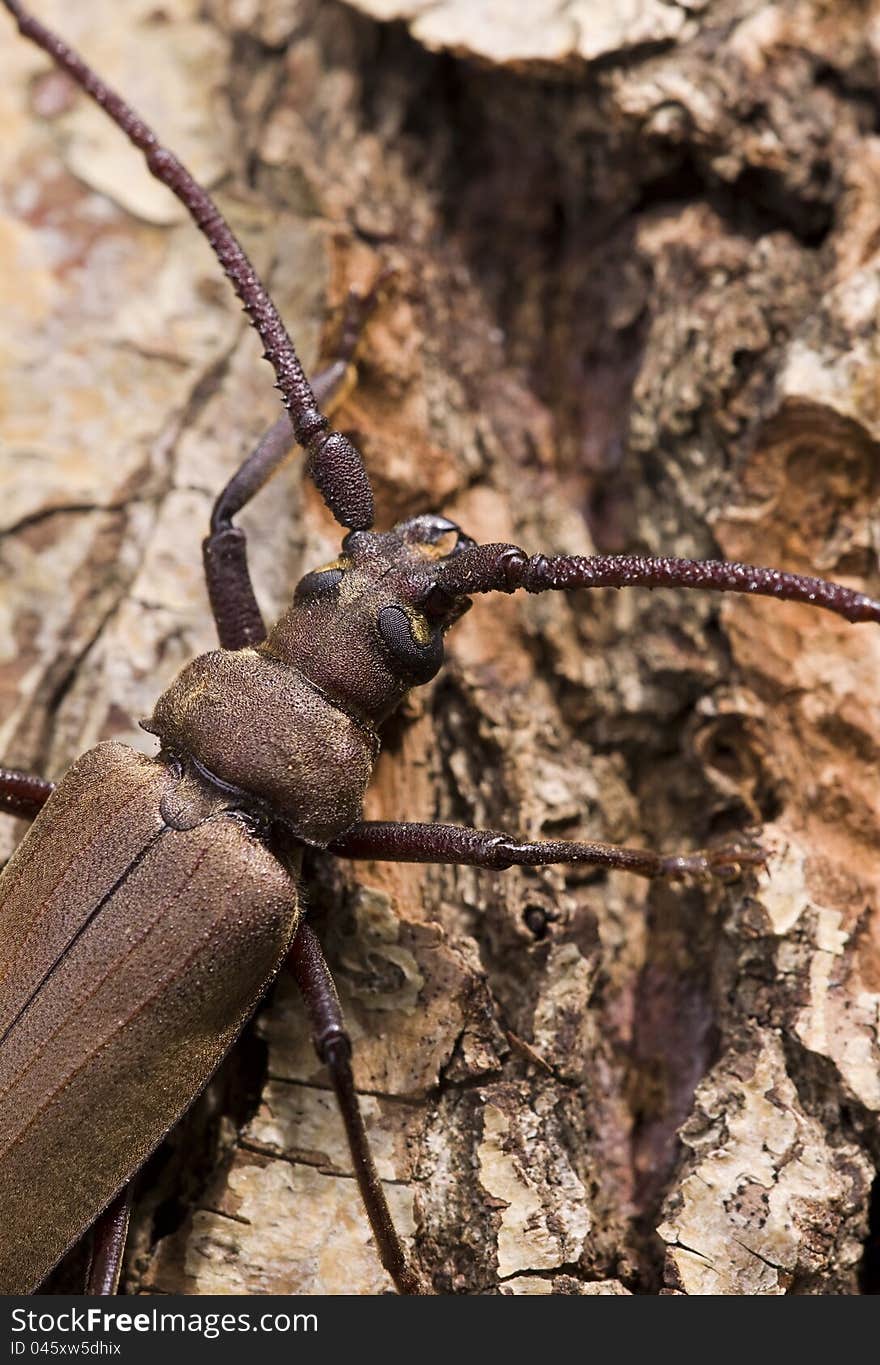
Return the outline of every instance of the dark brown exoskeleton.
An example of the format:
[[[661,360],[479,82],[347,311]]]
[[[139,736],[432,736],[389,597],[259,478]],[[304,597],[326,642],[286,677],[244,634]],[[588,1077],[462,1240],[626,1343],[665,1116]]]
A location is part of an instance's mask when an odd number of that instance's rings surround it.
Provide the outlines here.
[[[146,726],[160,741],[158,756],[146,758],[119,744],[102,744],[77,762],[56,789],[36,776],[0,769],[0,810],[37,818],[0,881],[0,1293],[32,1292],[72,1244],[95,1225],[90,1292],[113,1292],[124,1247],[130,1184],[138,1169],[206,1083],[288,954],[340,1105],[356,1174],[381,1258],[401,1293],[426,1290],[395,1232],[366,1141],[352,1078],[349,1042],[321,947],[299,909],[300,852],[310,844],[348,857],[467,864],[490,869],[571,861],[625,869],[650,877],[724,874],[761,854],[732,848],[673,856],[603,844],[519,841],[502,833],[442,825],[361,822],[362,800],[378,750],[377,727],[411,688],[431,680],[443,663],[443,636],[479,593],[642,585],[756,593],[815,604],[853,621],[880,621],[880,603],[836,584],[751,566],[629,556],[544,558],[505,544],[478,546],[442,515],[421,515],[384,533],[373,532],[373,493],[358,453],[343,435],[331,431],[317,404],[334,378],[310,387],[273,303],[213,202],[146,126],[76,55],[13,0],[3,0],[24,34],[39,44],[99,103],[144,154],[153,173],[181,199],[211,244],[261,337],[287,410],[217,499],[204,552],[207,583],[221,648],[191,662],[158,701]],[[339,558],[301,579],[288,612],[267,632],[249,581],[244,534],[232,520],[285,459],[294,440],[306,449],[309,472],[346,535]]]

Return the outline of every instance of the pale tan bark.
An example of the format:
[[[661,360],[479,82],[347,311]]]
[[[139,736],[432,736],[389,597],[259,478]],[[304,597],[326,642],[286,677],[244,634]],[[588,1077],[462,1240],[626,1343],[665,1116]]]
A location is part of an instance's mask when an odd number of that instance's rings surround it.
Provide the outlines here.
[[[552,6],[558,30],[531,5],[484,26],[481,6],[229,0],[133,3],[38,1],[40,10],[126,91],[217,196],[260,265],[309,366],[328,354],[346,288],[394,266],[339,423],[359,437],[378,493],[380,525],[421,510],[444,510],[480,540],[513,539],[534,551],[618,548],[752,560],[843,579],[876,594],[880,164],[872,120],[880,5],[728,1]],[[759,828],[769,871],[726,888],[648,887],[631,878],[557,869],[501,873],[314,862],[309,895],[350,1015],[367,1118],[399,1222],[436,1288],[476,1292],[856,1293],[878,1146],[878,635],[801,607],[682,593],[482,600],[449,636],[449,666],[389,727],[366,814],[486,824],[533,836],[599,837],[678,850]],[[0,19],[0,414],[4,454],[0,534],[0,758],[56,776],[89,744],[111,735],[151,749],[136,723],[186,658],[213,645],[198,553],[212,495],[278,410],[270,373],[206,247],[125,143]],[[284,985],[144,1184],[127,1281],[140,1290],[377,1292],[388,1286],[368,1240],[339,1126],[292,992]],[[294,464],[245,515],[260,599],[277,612],[302,568],[333,557],[338,532]],[[536,942],[524,919],[531,906],[552,914],[549,936]]]

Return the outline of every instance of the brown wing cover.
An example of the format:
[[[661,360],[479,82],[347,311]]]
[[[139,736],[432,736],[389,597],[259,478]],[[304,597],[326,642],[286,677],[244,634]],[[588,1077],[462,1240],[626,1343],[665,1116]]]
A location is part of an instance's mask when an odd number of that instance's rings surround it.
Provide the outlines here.
[[[167,827],[159,803],[176,779],[168,767],[118,744],[104,744],[81,758],[56,790],[0,878],[0,1293],[30,1292],[132,1175],[198,1093],[253,1010],[288,948],[299,917],[295,879],[242,822],[221,811],[186,831]]]

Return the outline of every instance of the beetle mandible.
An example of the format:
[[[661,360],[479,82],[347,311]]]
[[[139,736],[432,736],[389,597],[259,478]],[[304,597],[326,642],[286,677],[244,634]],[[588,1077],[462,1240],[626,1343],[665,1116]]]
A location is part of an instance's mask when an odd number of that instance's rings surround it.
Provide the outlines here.
[[[291,434],[282,421],[217,503],[205,564],[223,652],[197,660],[160,699],[150,723],[166,755],[161,764],[105,749],[79,764],[25,842],[6,879],[21,876],[9,911],[23,927],[26,913],[48,913],[40,923],[41,946],[57,956],[28,961],[33,979],[9,978],[15,1006],[6,1054],[16,1086],[26,1063],[33,1086],[47,1090],[64,1055],[48,1054],[44,1076],[14,1048],[15,1028],[40,1028],[40,1010],[52,1019],[51,1038],[64,1033],[58,1005],[72,987],[60,974],[61,950],[51,933],[67,934],[62,952],[82,990],[91,930],[101,918],[101,952],[113,943],[109,911],[124,914],[130,903],[150,912],[149,887],[169,888],[149,859],[178,835],[184,851],[174,865],[191,876],[189,912],[205,911],[224,868],[236,868],[260,890],[258,924],[271,941],[260,944],[256,920],[247,926],[255,950],[234,945],[222,959],[224,980],[239,956],[252,958],[252,970],[218,1002],[199,1000],[205,979],[200,966],[179,1005],[203,1010],[198,1019],[213,1040],[181,1061],[179,1051],[201,1026],[189,1013],[155,1029],[175,1055],[162,1063],[178,1079],[168,1112],[157,1114],[151,1132],[141,1119],[123,1135],[121,1157],[89,1143],[92,1097],[130,1111],[138,1102],[130,1089],[113,1092],[113,1076],[90,1074],[73,1116],[89,1123],[69,1150],[76,1169],[89,1145],[102,1172],[85,1172],[87,1189],[69,1208],[56,1196],[54,1239],[40,1241],[40,1275],[100,1212],[200,1087],[272,975],[295,928],[296,857],[287,844],[328,845],[343,854],[473,862],[495,869],[509,862],[565,858],[675,875],[725,870],[735,858],[730,850],[682,858],[636,855],[592,846],[516,849],[509,838],[490,834],[483,840],[451,830],[357,825],[360,800],[375,750],[374,727],[411,686],[425,682],[440,669],[443,635],[477,592],[628,585],[702,587],[754,592],[826,605],[849,619],[878,620],[877,603],[845,589],[770,571],[669,560],[529,558],[512,546],[474,547],[454,523],[436,515],[412,518],[383,536],[373,535],[370,487],[352,445],[327,429],[269,301],[184,169],[160,151],[153,158],[153,171],[176,182],[221,253],[259,327],[309,460],[309,469],[338,521],[351,528],[339,560],[301,580],[292,609],[266,637],[247,579],[243,537],[231,520],[287,453]],[[97,776],[138,812],[123,832],[136,840],[131,848],[118,843],[115,824],[104,835],[109,841],[83,879],[115,860],[115,877],[100,893],[77,891],[85,919],[75,927],[62,923],[61,907],[46,910],[27,862],[35,850],[71,845],[71,823],[108,819],[100,803],[88,814]],[[306,928],[296,947],[297,974],[313,1008],[319,1045],[331,1066],[355,1141],[354,1158],[385,1262],[402,1290],[420,1287],[392,1230],[358,1130],[344,1040],[314,939]],[[302,767],[293,779],[278,757],[292,741],[272,723],[278,708],[307,722],[295,734]],[[8,1162],[4,1171],[18,1197],[47,1166],[46,1150],[34,1142],[27,1153],[29,1176]],[[4,782],[9,809],[36,809],[46,789],[9,775]],[[118,1263],[119,1220],[107,1220],[106,1259],[92,1285],[112,1282]],[[140,981],[151,991],[160,981],[152,961],[113,987],[127,994]],[[45,1124],[46,1143],[77,1128],[69,1113]],[[10,1089],[17,1112],[31,1123],[39,1100]],[[171,941],[178,952],[195,922],[185,918]],[[17,4],[5,1],[34,37],[43,37]],[[129,1037],[124,1045],[145,1058],[149,1043]],[[83,1061],[83,1037],[71,1038],[72,1055]],[[28,1257],[18,1245],[12,1251],[19,1268]],[[194,868],[208,869],[200,892]],[[253,720],[245,732],[239,726],[244,709]],[[236,754],[232,740],[245,739],[247,750]],[[298,681],[285,689],[292,668]]]

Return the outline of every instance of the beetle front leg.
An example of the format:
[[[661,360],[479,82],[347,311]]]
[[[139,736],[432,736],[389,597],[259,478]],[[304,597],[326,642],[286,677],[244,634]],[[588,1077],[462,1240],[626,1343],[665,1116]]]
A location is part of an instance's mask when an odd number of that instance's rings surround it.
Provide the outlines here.
[[[212,511],[209,536],[203,541],[203,562],[209,599],[221,646],[228,649],[238,649],[261,642],[267,634],[250,578],[245,532],[232,521],[288,459],[297,443],[290,415],[285,411],[267,432],[219,494]],[[365,322],[375,305],[378,291],[387,275],[383,272],[366,295],[350,290],[335,359],[311,381],[318,404],[329,407],[337,397],[360,339]]]
[[[54,789],[54,783],[20,770],[0,768],[0,812],[21,818],[34,819],[46,802]]]
[[[473,866],[502,871],[513,866],[539,866],[557,863],[582,864],[626,871],[645,877],[678,880],[691,877],[718,877],[729,880],[747,866],[764,866],[765,858],[760,849],[728,846],[682,854],[669,854],[599,842],[521,841],[503,832],[442,824],[375,822],[359,822],[328,846],[330,852],[346,858]]]
[[[315,1048],[320,1059],[327,1067],[344,1123],[355,1174],[382,1263],[401,1294],[421,1294],[429,1291],[409,1264],[405,1250],[393,1223],[379,1176],[374,1163],[356,1093],[351,1065],[351,1042],[345,1027],[337,992],[317,936],[304,924],[299,928],[290,953],[291,968],[309,1014]]]

